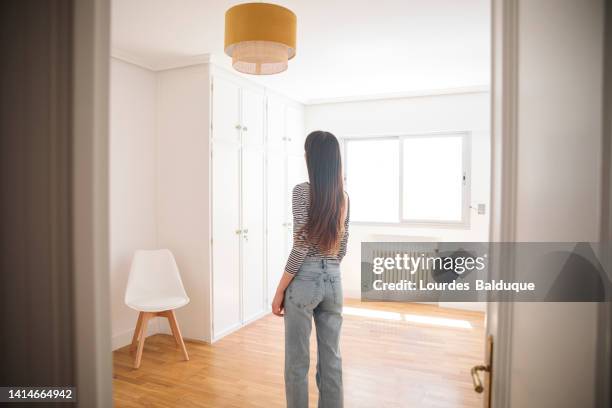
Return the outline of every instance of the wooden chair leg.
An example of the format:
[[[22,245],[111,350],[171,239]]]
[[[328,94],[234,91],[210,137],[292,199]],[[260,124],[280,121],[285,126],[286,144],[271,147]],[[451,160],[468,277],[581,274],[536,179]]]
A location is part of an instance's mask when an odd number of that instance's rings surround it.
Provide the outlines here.
[[[138,342],[142,325],[142,323],[144,312],[139,312],[139,313],[136,326],[134,332],[130,348],[132,350],[136,349]]]
[[[134,364],[134,368],[138,368],[140,367],[144,344],[146,338],[146,334],[148,323],[150,319],[153,315],[152,313],[145,312],[142,319],[137,351],[135,358]]]
[[[173,337],[174,338],[176,347],[180,347],[180,344],[179,339],[176,335],[175,331],[172,324],[172,315],[171,310],[167,310],[160,313],[160,316],[164,317],[168,319],[169,324]]]
[[[183,340],[175,314],[173,310],[166,311],[166,313],[173,335],[183,354],[184,360],[188,361],[189,359],[185,344]]]

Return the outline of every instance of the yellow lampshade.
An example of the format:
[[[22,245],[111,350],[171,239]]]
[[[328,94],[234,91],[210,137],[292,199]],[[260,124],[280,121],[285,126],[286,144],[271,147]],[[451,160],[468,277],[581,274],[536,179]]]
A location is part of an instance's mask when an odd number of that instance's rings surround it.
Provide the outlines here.
[[[266,3],[248,3],[235,6],[227,10],[225,17],[225,53],[232,58],[232,66],[239,72],[258,75],[275,74],[286,70],[288,66],[288,60],[294,57],[296,52],[296,32],[297,20],[296,16],[291,10],[278,5]]]

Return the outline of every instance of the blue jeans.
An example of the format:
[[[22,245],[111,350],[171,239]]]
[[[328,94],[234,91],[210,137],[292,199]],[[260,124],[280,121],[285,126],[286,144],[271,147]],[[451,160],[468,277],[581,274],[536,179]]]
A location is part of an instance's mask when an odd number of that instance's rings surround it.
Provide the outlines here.
[[[319,391],[318,408],[343,408],[342,368],[339,342],[342,319],[342,310],[343,298],[339,262],[317,258],[307,258],[286,290],[284,301],[285,345],[285,383],[287,404],[287,408],[308,408],[308,375],[310,359],[309,354],[310,337],[313,315],[316,328],[317,342],[317,365],[316,380]]]

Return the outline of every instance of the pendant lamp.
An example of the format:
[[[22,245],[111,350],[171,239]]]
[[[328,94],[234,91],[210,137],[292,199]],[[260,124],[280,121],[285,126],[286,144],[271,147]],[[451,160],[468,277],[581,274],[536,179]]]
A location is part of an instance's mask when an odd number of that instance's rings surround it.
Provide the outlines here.
[[[232,67],[242,73],[258,75],[268,75],[283,72],[288,68],[288,60],[294,57],[296,52],[296,30],[297,20],[296,16],[291,10],[278,5],[266,3],[247,3],[234,6],[227,10],[225,16],[225,53],[232,58]]]

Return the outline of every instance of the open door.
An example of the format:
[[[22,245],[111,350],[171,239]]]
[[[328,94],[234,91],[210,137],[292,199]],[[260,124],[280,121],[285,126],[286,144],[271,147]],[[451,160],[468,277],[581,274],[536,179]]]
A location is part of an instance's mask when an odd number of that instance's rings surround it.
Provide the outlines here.
[[[491,240],[499,242],[597,242],[600,238],[602,221],[600,188],[602,179],[601,164],[602,140],[609,140],[609,122],[606,131],[602,91],[604,72],[604,2],[592,0],[545,1],[493,0],[492,155]],[[597,303],[489,303],[487,312],[487,334],[492,340],[494,351],[487,375],[491,382],[491,406],[497,408],[534,406],[543,407],[597,407],[610,406],[598,389],[609,389],[609,367],[599,368],[597,361],[610,360],[609,346],[598,349],[602,324],[606,324]],[[492,259],[501,275],[489,278],[511,280],[515,273],[512,256],[502,253]],[[603,372],[608,384],[597,387]],[[603,162],[609,164],[609,152]]]

